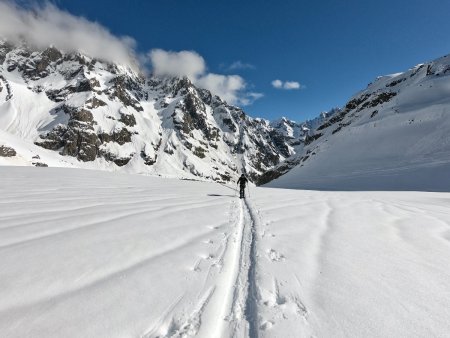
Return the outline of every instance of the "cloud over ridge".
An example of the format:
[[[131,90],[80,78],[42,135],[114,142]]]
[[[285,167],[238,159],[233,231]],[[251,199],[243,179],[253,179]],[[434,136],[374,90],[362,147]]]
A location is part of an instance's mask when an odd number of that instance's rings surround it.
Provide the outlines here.
[[[36,4],[24,7],[11,0],[0,0],[0,38],[18,44],[24,42],[34,48],[43,49],[53,46],[65,52],[79,52],[88,56],[106,61],[130,66],[136,70],[140,69],[145,71],[145,66],[149,61],[154,75],[187,76],[195,85],[209,90],[231,104],[248,105],[263,96],[261,93],[247,92],[247,82],[239,75],[226,75],[209,73],[204,58],[195,51],[183,51],[175,52],[158,49],[153,49],[146,55],[136,52],[136,43],[134,39],[126,36],[120,37],[115,36],[106,28],[100,24],[62,10],[48,2],[40,5]],[[234,64],[235,67],[249,67],[249,65],[239,62]]]
[[[82,17],[78,17],[59,9],[52,4],[34,5],[30,8],[20,7],[13,2],[0,0],[0,37],[16,43],[25,42],[34,47],[42,49],[52,45],[66,52],[81,52],[92,57],[131,66],[136,65],[134,48],[135,40],[129,37],[116,37],[100,24],[88,20]]]
[[[153,74],[157,76],[165,75],[174,76],[187,76],[195,85],[209,90],[215,95],[217,95],[229,103],[233,104],[248,105],[252,103],[264,95],[260,93],[246,92],[247,85],[244,79],[238,75],[225,75],[212,73],[208,73],[205,61],[199,54],[193,51],[181,51],[177,52],[171,51],[167,51],[160,49],[153,49],[148,55],[152,68]]]
[[[154,75],[158,76],[162,75],[179,76],[186,76],[192,80],[193,80],[205,73],[206,69],[206,64],[204,58],[194,51],[181,51],[179,52],[167,51],[160,49],[153,49],[148,53],[153,70]]]

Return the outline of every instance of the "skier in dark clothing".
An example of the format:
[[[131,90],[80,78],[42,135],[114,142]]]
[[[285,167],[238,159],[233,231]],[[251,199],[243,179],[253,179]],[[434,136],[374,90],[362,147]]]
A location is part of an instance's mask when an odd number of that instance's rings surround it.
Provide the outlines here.
[[[245,193],[245,189],[247,182],[248,184],[248,179],[246,178],[244,174],[242,174],[236,183],[240,185],[240,198],[244,198]]]

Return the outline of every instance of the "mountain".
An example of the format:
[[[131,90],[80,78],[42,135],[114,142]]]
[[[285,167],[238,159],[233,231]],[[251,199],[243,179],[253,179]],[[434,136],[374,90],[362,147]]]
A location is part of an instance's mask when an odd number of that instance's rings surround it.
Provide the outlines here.
[[[450,168],[450,57],[446,56],[401,73],[379,77],[364,90],[353,96],[343,108],[320,114],[316,119],[299,123],[283,118],[273,122],[248,116],[241,108],[229,104],[207,90],[196,87],[188,78],[146,76],[128,67],[91,58],[79,53],[65,53],[52,47],[42,50],[34,50],[24,45],[13,45],[1,40],[0,45],[0,164],[74,167],[217,181],[222,182],[234,181],[244,171],[255,183],[284,188],[367,190],[379,189],[440,190],[450,185],[447,173]]]
[[[259,178],[259,183],[272,187],[343,190],[419,190],[446,191],[450,185],[450,105],[450,55],[428,63],[419,65],[405,72],[386,76],[379,77],[364,90],[353,96],[343,108],[330,116],[322,123],[311,129],[306,137],[305,146],[294,155],[267,172]]]
[[[252,180],[257,180],[263,173],[301,150],[306,135],[304,125],[284,119],[272,124],[263,119],[249,117],[242,109],[229,104],[206,90],[197,87],[187,78],[145,76],[127,67],[98,60],[79,53],[65,53],[52,47],[41,51],[32,49],[24,45],[12,45],[3,40],[0,44],[0,145],[16,155],[0,158],[0,163],[24,165],[63,166],[113,170],[189,178],[197,178],[225,182],[236,179],[240,172],[246,172]]]

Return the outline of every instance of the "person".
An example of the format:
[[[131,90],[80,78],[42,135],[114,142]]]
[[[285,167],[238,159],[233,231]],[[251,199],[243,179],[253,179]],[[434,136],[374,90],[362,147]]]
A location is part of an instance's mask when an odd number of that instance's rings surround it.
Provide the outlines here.
[[[240,185],[240,197],[241,199],[245,197],[245,189],[247,182],[248,184],[248,179],[246,178],[244,174],[242,174],[236,183]]]

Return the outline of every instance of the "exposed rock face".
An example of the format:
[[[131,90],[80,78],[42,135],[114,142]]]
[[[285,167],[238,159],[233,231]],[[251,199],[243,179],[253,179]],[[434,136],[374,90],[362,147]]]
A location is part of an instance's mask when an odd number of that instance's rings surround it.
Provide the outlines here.
[[[14,49],[14,46],[5,41],[4,42],[0,42],[0,64],[3,64],[6,58],[6,56],[10,51]]]
[[[4,92],[5,90],[4,100],[5,102],[11,100],[13,96],[11,88],[9,83],[4,76],[0,74],[0,93]]]
[[[16,151],[13,148],[2,145],[0,145],[0,156],[3,157],[13,157],[17,155]]]
[[[93,125],[94,121],[92,113],[88,110],[82,109],[79,110],[68,106],[62,106],[65,113],[70,115],[69,121],[67,125],[58,125],[51,131],[44,135],[41,135],[41,140],[34,142],[38,145],[51,150],[61,150],[61,154],[76,157],[80,160],[85,161],[93,161],[97,156],[100,143],[98,136],[94,131]]]
[[[257,185],[263,185],[283,175],[293,168],[294,167],[303,161],[303,157],[299,157],[301,158],[293,159],[289,159],[285,161],[273,169],[267,171],[256,179],[255,182],[256,180]]]
[[[100,144],[97,135],[88,129],[80,128],[70,128],[63,138],[65,142],[64,148],[61,154],[64,155],[68,155],[76,157],[80,160],[85,161],[93,161],[97,157],[98,151],[98,147]]]
[[[45,163],[41,162],[33,162],[32,164],[37,167],[47,167],[49,166]]]
[[[129,132],[127,128],[124,128],[117,132],[115,132],[115,131],[110,134],[104,133],[99,135],[99,137],[102,142],[103,143],[114,142],[120,145],[124,145],[126,143],[131,141],[132,134]]]
[[[123,103],[125,107],[131,107],[140,113],[143,109],[139,102],[130,92],[132,92],[135,90],[140,91],[142,83],[140,83],[135,79],[130,78],[125,75],[121,75],[114,78],[110,81],[111,86],[104,92],[109,95],[110,100],[118,99]]]
[[[126,165],[131,160],[134,155],[134,154],[129,155],[131,156],[118,156],[105,150],[100,150],[100,154],[106,159],[113,162],[118,166],[120,167]]]
[[[135,115],[129,114],[124,114],[122,113],[121,112],[119,121],[130,127],[132,127],[136,125],[136,120],[134,116]]]

